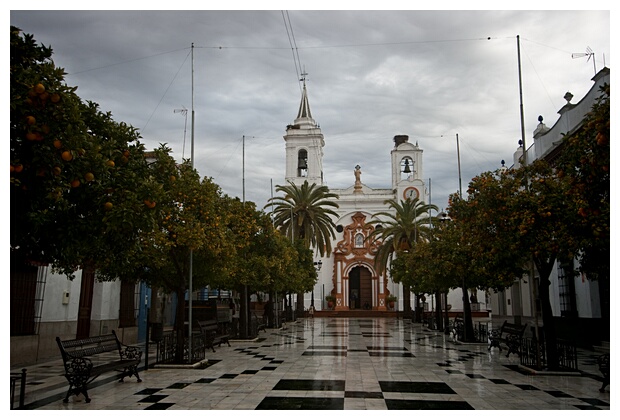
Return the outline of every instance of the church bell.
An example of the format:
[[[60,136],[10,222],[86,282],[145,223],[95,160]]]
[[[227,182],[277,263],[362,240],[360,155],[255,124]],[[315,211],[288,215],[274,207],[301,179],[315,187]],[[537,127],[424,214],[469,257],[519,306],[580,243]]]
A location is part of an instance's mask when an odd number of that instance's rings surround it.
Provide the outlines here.
[[[405,159],[405,166],[403,172],[404,173],[411,173],[411,169],[410,168],[408,159]]]
[[[303,157],[299,157],[298,160],[298,169],[307,169],[307,159]]]

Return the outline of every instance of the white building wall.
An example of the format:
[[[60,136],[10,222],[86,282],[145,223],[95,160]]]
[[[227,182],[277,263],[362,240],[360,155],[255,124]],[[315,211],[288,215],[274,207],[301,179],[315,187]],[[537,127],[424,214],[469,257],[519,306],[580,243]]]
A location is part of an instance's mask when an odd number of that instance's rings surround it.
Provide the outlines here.
[[[80,290],[81,270],[76,272],[74,281],[70,280],[64,275],[53,273],[46,267],[39,270],[48,270],[47,279],[45,286],[45,292],[41,315],[41,322],[63,322],[76,321],[78,312]],[[67,298],[64,294],[68,294]]]
[[[91,318],[91,324],[90,331],[91,335],[99,335],[108,333],[118,328],[120,303],[120,281],[108,282],[99,282],[95,281],[93,292],[93,296]]]

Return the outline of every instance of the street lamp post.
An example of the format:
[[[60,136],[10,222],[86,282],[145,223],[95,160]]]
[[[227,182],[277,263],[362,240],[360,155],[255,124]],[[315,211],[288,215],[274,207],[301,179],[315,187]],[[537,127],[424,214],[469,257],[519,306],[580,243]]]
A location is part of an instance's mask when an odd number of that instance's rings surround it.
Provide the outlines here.
[[[321,269],[322,265],[322,261],[320,260],[316,262],[314,262],[315,271],[316,269],[317,273],[319,273]],[[314,284],[311,293],[311,307],[314,308]]]
[[[449,316],[448,301],[447,296],[448,298],[448,294],[447,292],[443,294],[444,296],[444,304],[445,312],[444,323],[445,325],[444,332],[446,335],[450,333],[449,326]],[[449,217],[446,213],[442,211],[437,216],[440,222],[444,223],[448,221]]]

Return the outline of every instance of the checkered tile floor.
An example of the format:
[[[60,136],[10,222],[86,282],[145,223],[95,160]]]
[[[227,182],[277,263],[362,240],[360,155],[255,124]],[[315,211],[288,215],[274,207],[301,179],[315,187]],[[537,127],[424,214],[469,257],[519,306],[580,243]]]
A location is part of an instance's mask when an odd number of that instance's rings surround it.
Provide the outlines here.
[[[121,383],[111,378],[101,378],[89,391],[92,402],[73,400],[62,404],[66,388],[60,363],[38,366],[29,370],[30,390],[26,408],[60,410],[66,409],[197,410],[219,409],[230,410],[432,410],[541,410],[610,409],[610,392],[598,392],[600,382],[594,361],[596,354],[580,350],[580,375],[528,375],[518,369],[519,357],[493,349],[489,352],[484,344],[457,344],[447,335],[401,319],[389,318],[317,318],[300,320],[279,330],[269,329],[255,342],[231,342],[231,347],[216,347],[216,353],[209,353],[209,366],[199,369],[151,368],[140,373],[143,383],[130,378]]]

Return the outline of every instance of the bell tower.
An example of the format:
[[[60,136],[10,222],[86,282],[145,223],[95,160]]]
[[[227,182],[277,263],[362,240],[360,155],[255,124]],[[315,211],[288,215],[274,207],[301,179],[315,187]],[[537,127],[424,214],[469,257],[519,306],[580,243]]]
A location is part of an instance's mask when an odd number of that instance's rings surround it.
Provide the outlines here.
[[[394,147],[391,153],[392,169],[392,187],[396,194],[397,201],[416,198],[428,204],[428,198],[423,177],[423,161],[422,157],[423,151],[418,145],[409,143],[409,136],[405,135],[396,135],[394,138]]]
[[[303,77],[303,88],[301,102],[297,116],[293,124],[287,126],[286,131],[286,135],[283,137],[286,143],[286,162],[285,181],[290,181],[297,185],[301,185],[307,180],[309,184],[323,185],[323,170],[322,161],[323,155],[324,139],[319,126],[312,117],[309,104],[305,80]]]

